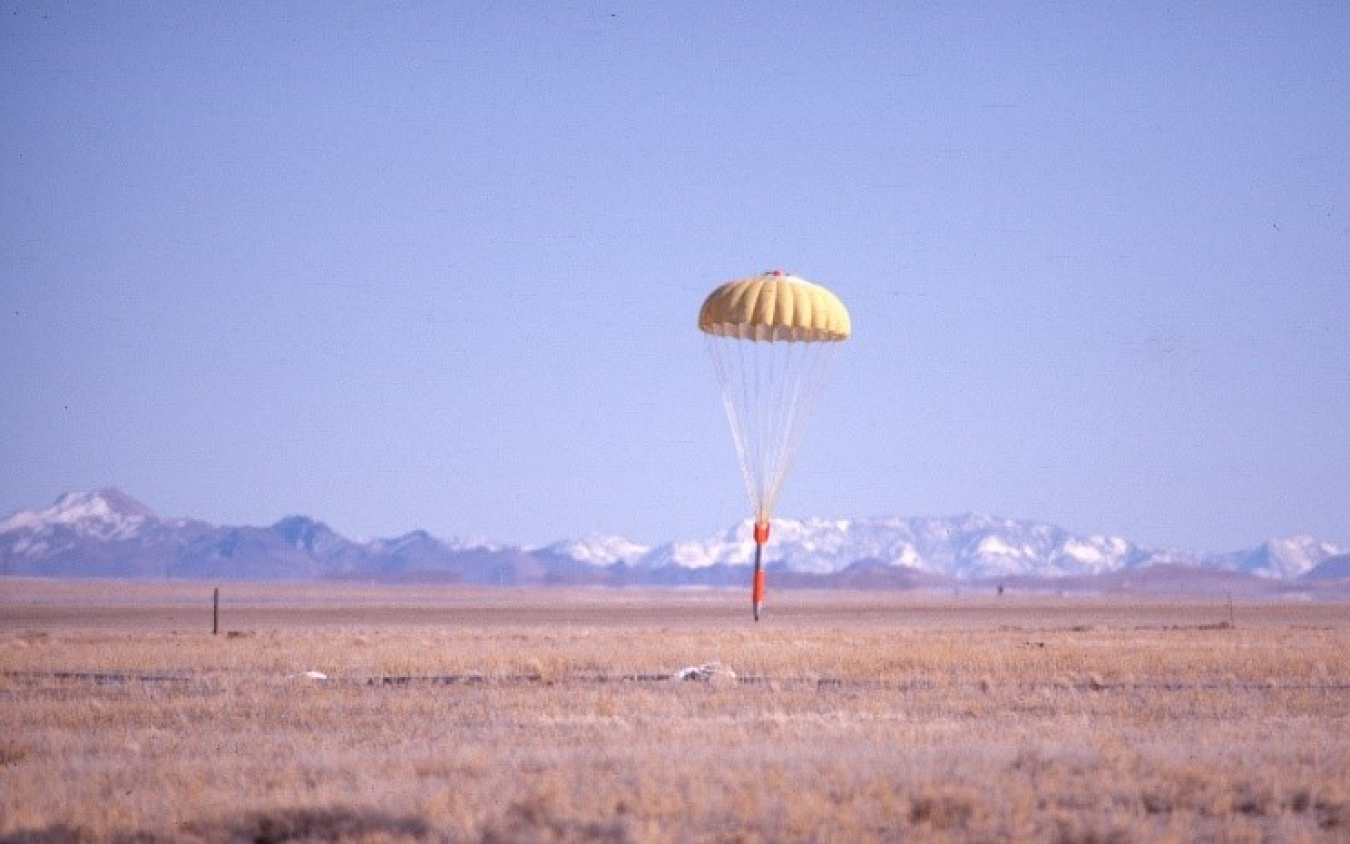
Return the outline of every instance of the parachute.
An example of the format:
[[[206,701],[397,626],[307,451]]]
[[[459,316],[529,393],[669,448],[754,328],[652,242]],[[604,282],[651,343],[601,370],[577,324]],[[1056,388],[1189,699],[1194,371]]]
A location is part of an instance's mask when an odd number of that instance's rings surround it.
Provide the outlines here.
[[[764,595],[764,575],[761,562],[774,508],[839,344],[851,335],[851,322],[847,310],[833,293],[804,279],[775,270],[756,276],[730,281],[713,291],[704,301],[697,322],[705,337],[718,379],[754,515],[755,563],[751,595],[754,618],[758,622]]]

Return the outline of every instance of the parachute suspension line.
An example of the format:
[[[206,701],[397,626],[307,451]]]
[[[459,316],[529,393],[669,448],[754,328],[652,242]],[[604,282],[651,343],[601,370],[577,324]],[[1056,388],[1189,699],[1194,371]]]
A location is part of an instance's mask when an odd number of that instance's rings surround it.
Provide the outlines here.
[[[770,342],[757,345],[745,352],[753,357],[756,373],[756,393],[752,400],[757,426],[755,437],[756,454],[753,459],[755,466],[756,488],[752,494],[756,523],[766,521],[771,517],[777,443],[776,438],[780,436],[781,412],[779,392],[783,378],[777,376],[776,367],[780,344]]]
[[[785,341],[748,341],[730,337],[708,335],[707,347],[722,389],[722,395],[755,521],[767,523],[771,518],[808,425],[809,417],[824,386],[838,344]]]
[[[753,462],[749,456],[753,449],[751,433],[750,404],[750,375],[745,365],[743,343],[734,339],[706,334],[707,348],[712,359],[721,390],[724,407],[732,430],[733,439],[745,485],[753,503],[756,499],[755,491],[758,485],[753,469]],[[733,344],[741,354],[740,366],[729,359]]]
[[[769,494],[768,506],[771,511],[775,507],[793,459],[796,445],[800,442],[801,432],[797,430],[803,409],[799,404],[804,397],[804,378],[810,375],[810,364],[820,354],[819,344],[790,342],[783,344],[782,356],[785,360],[784,369],[792,375],[780,379],[778,389],[780,393],[773,398],[773,405],[780,417],[774,422],[773,452],[770,458],[773,476],[768,485]]]
[[[773,486],[771,506],[776,505],[783,483],[800,448],[811,415],[823,390],[831,364],[837,351],[838,343],[815,343],[811,344],[788,344],[802,346],[797,364],[801,376],[793,380],[792,393],[783,403],[786,407],[786,417],[781,427],[784,433],[780,457],[777,461],[778,475]]]
[[[734,369],[739,377],[739,385],[734,388],[731,394],[731,409],[737,416],[742,438],[738,443],[738,456],[747,490],[753,505],[757,506],[756,494],[759,484],[755,471],[757,462],[754,452],[758,438],[758,421],[755,417],[755,389],[758,384],[758,373],[753,365],[754,359],[751,354],[747,363],[747,343],[730,340],[723,340],[737,353],[739,360]]]
[[[747,430],[747,450],[740,456],[745,465],[749,493],[753,506],[760,507],[759,495],[762,488],[761,466],[762,460],[763,425],[760,411],[762,404],[759,398],[763,386],[759,358],[754,343],[736,343],[736,349],[740,359],[737,368],[744,378],[742,389],[738,395],[739,404],[738,410],[744,417]]]

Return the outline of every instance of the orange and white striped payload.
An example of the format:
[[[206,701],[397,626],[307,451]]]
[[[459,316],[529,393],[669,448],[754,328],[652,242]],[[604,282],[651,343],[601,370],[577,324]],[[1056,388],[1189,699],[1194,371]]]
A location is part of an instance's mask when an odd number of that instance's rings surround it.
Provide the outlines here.
[[[772,513],[837,347],[852,334],[849,313],[837,297],[827,289],[778,269],[755,276],[730,281],[714,290],[703,302],[697,325],[705,335],[719,383],[754,515],[755,563],[752,587],[753,615],[758,622],[764,597],[763,547],[768,542]]]

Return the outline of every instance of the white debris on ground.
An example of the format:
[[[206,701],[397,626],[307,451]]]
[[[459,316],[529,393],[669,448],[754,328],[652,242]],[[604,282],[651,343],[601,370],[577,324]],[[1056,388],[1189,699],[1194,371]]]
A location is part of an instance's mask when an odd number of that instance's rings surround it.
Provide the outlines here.
[[[316,670],[307,670],[302,676],[308,679],[317,680],[326,680],[330,678],[325,674]]]
[[[677,681],[688,681],[705,682],[715,684],[731,684],[736,682],[737,676],[733,670],[719,662],[713,661],[702,665],[683,668],[672,675],[671,679]]]

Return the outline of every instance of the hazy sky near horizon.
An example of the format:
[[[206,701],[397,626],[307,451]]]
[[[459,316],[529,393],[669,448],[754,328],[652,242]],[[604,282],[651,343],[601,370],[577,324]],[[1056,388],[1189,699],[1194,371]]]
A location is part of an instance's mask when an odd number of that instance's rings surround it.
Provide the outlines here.
[[[263,525],[295,512],[316,516],[348,536],[392,536],[411,529],[532,544],[604,530],[649,543],[710,534],[750,514],[696,317],[703,296],[726,279],[780,267],[832,288],[852,311],[855,335],[839,357],[779,507],[780,516],[944,515],[974,510],[1124,536],[1147,545],[1227,551],[1296,532],[1350,544],[1350,3],[412,4],[8,3],[0,6],[0,514],[44,505],[64,491],[117,485],[163,514]]]

